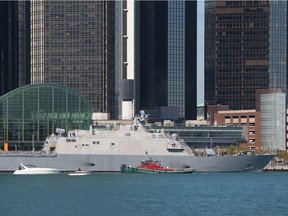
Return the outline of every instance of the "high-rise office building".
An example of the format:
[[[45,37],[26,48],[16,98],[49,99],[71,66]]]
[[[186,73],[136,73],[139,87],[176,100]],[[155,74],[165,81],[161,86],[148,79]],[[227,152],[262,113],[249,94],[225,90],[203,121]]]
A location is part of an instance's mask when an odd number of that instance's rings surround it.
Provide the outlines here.
[[[110,113],[110,118],[117,119],[128,119],[133,116],[134,90],[134,1],[31,1],[31,79],[32,83],[40,83],[42,82],[62,84],[75,90],[86,98],[93,105],[95,112]]]
[[[130,119],[139,109],[160,106],[178,107],[181,118],[192,119],[196,118],[196,45],[197,1],[191,1],[115,1],[41,1],[18,2],[18,5],[26,5],[25,15],[21,16],[25,21],[26,26],[21,27],[21,31],[27,34],[25,44],[22,39],[22,43],[32,51],[20,51],[19,55],[25,53],[27,58],[18,62],[31,66],[31,83],[53,83],[62,84],[75,90],[82,95],[92,104],[95,112],[104,113],[109,113],[111,119]],[[2,24],[7,24],[12,13],[7,13],[6,21],[1,19]],[[17,34],[13,39],[10,32],[9,40],[19,38]],[[9,63],[11,67],[19,64]],[[30,81],[30,75],[26,75],[28,81]],[[8,72],[6,74],[10,76],[14,73]],[[17,13],[15,8],[10,12]],[[19,74],[20,69],[15,69]],[[15,53],[10,55],[15,57]]]
[[[139,31],[137,35],[139,35],[138,41],[138,49],[139,71],[139,80],[137,80],[138,109],[151,109],[162,106],[179,107],[179,117],[187,119],[196,119],[197,107],[197,62],[197,37],[196,33],[197,27],[197,1],[139,1],[137,25]]]
[[[229,105],[231,109],[255,109],[255,99],[256,89],[277,88],[287,88],[287,1],[205,1],[205,102],[209,104],[222,104]]]
[[[1,96],[19,87],[30,83],[30,52],[29,54],[30,46],[29,47],[30,36],[29,30],[30,24],[30,13],[29,15],[30,7],[30,3],[25,1],[0,1],[0,69],[0,96]]]

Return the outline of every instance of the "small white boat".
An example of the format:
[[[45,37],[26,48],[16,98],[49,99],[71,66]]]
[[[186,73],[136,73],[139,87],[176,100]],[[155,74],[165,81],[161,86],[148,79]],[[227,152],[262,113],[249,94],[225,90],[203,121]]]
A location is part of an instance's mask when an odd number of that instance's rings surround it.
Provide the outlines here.
[[[70,176],[82,176],[91,175],[91,172],[87,171],[77,170],[77,171],[69,173],[67,174]]]
[[[28,165],[20,164],[19,170],[15,170],[13,174],[16,175],[32,175],[49,174],[57,174],[61,171],[59,169],[51,168],[41,168],[34,165]]]

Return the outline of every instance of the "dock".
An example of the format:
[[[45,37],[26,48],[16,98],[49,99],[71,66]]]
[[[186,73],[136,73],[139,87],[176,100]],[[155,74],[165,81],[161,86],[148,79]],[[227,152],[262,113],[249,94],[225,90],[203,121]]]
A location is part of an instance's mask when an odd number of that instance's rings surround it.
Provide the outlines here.
[[[288,172],[288,166],[286,165],[271,166],[269,165],[267,166],[262,170],[265,172]]]

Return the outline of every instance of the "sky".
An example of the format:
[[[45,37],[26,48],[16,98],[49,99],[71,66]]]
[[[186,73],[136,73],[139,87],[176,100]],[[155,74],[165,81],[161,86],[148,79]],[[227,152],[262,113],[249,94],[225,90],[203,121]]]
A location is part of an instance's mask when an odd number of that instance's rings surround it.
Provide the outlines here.
[[[204,102],[204,0],[198,0],[197,9],[197,104],[205,103]]]

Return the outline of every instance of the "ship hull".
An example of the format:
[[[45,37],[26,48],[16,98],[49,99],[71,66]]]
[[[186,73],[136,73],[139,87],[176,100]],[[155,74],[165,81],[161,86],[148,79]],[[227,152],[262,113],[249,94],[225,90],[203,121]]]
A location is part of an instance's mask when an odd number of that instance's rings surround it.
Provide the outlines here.
[[[65,172],[74,171],[79,169],[95,172],[121,172],[121,164],[129,164],[136,167],[141,161],[149,158],[160,161],[163,166],[178,168],[195,168],[197,172],[246,172],[250,171],[255,172],[261,172],[273,157],[273,155],[253,155],[231,156],[220,156],[200,157],[191,155],[183,156],[171,156],[155,155],[151,156],[147,155],[101,155],[85,154],[81,155],[75,154],[60,154],[52,156],[46,155],[47,156],[37,155],[0,155],[0,172],[12,172],[18,169],[20,163],[31,164],[41,167],[50,167],[59,169]]]

